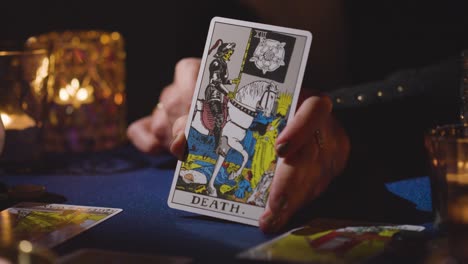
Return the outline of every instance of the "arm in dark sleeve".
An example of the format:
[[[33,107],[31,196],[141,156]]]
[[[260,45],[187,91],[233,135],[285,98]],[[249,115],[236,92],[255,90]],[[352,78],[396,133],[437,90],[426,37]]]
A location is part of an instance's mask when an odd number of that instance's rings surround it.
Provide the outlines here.
[[[334,103],[333,113],[348,133],[351,143],[351,152],[345,170],[333,180],[325,192],[304,209],[305,215],[311,214],[332,217],[401,223],[408,223],[410,219],[416,223],[430,221],[430,213],[418,212],[412,203],[393,194],[386,189],[385,183],[411,177],[428,176],[428,167],[423,140],[424,133],[431,127],[437,124],[457,122],[459,110],[460,65],[458,59],[450,59],[439,64],[420,69],[406,70],[393,74],[383,81],[347,87],[329,93]]]
[[[427,175],[427,168],[423,137],[424,133],[433,126],[448,123],[459,122],[461,66],[459,58],[451,58],[436,64],[420,69],[409,69],[394,73],[383,81],[370,83],[339,89],[329,94],[334,102],[334,114],[347,131],[351,141],[351,154],[348,169],[344,174],[352,174],[354,179],[359,175],[365,180],[370,177],[385,181],[396,180],[402,178]],[[365,166],[371,175],[364,175],[354,170],[360,170]]]

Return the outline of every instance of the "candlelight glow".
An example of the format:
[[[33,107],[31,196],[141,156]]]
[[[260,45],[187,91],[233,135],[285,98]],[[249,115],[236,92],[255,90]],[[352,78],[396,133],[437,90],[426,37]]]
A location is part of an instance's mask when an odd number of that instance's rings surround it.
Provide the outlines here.
[[[80,84],[78,80],[79,79],[73,78],[71,82],[71,86],[73,89],[74,90],[78,89]]]
[[[448,173],[447,172],[446,177],[447,182],[458,183],[456,184],[464,185],[468,185],[468,174],[466,173]]]
[[[449,214],[452,220],[459,223],[468,223],[468,198],[464,196],[461,196],[451,202],[448,207]]]
[[[460,169],[464,168],[464,161],[458,161],[457,164],[458,168]]]
[[[25,114],[9,114],[2,112],[0,112],[0,117],[4,126],[5,130],[20,130],[32,127],[36,126],[36,122],[29,116]]]
[[[59,92],[59,98],[63,101],[68,101],[70,97],[69,94],[66,90],[67,89],[61,88]]]
[[[453,173],[448,173],[447,172],[446,177],[447,182],[453,182],[451,183],[457,182],[457,174]]]
[[[88,152],[106,150],[126,141],[126,96],[125,91],[126,63],[126,51],[124,47],[124,36],[115,31],[81,30],[67,30],[62,32],[53,31],[29,38],[26,44],[27,50],[35,50],[45,47],[49,50],[46,56],[49,61],[42,61],[43,57],[34,64],[35,68],[27,74],[35,74],[37,67],[42,67],[32,79],[40,76],[44,76],[42,83],[45,94],[40,102],[44,102],[46,111],[37,122],[41,131],[44,150],[51,153],[74,152]],[[27,111],[36,117],[36,105],[28,104],[18,110]],[[13,110],[6,108],[5,112],[12,114]]]
[[[58,97],[56,97],[54,101],[59,104],[65,105],[70,104],[77,108],[84,104],[90,103],[94,100],[93,95],[94,90],[92,86],[88,85],[86,86],[82,86],[77,78],[73,78],[65,87],[60,88],[58,93]]]
[[[110,42],[110,38],[109,35],[105,34],[101,35],[100,39],[101,43],[105,45],[109,43]]]
[[[11,118],[8,114],[4,113],[0,113],[0,117],[5,128],[9,126],[11,123]]]
[[[1,217],[0,232],[1,241],[3,245],[7,245],[13,241],[12,226],[12,218],[11,220],[10,214],[7,210],[3,210],[5,211],[0,212]]]
[[[86,100],[89,96],[87,89],[81,88],[77,91],[76,96],[79,101],[86,101]]]
[[[47,57],[42,60],[41,64],[36,71],[36,76],[34,80],[32,82],[32,86],[36,94],[40,94],[42,93],[41,91],[43,86],[43,82],[46,77],[48,76],[49,60]]]
[[[33,249],[33,247],[31,243],[31,242],[24,240],[20,241],[20,242],[18,246],[19,249],[25,253],[31,253]]]
[[[114,102],[118,105],[121,105],[123,102],[123,95],[120,93],[116,93],[118,94],[115,94],[114,98]]]
[[[120,39],[120,33],[116,32],[112,32],[111,35],[112,40],[117,41]]]

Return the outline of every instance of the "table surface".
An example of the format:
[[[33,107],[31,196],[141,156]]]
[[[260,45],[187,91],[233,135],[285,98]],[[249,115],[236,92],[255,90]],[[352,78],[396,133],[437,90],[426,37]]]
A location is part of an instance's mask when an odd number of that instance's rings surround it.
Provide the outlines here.
[[[87,155],[78,155],[67,157],[58,155],[47,160],[48,167],[41,172],[25,173],[0,172],[0,181],[9,186],[20,184],[35,184],[44,185],[48,193],[46,201],[78,205],[122,208],[122,212],[54,248],[54,252],[61,256],[83,248],[89,248],[132,253],[173,256],[184,256],[196,259],[214,256],[232,257],[242,251],[267,241],[278,235],[268,235],[261,232],[257,227],[226,221],[169,208],[167,202],[176,161],[168,155],[153,157],[141,154],[131,146],[125,146],[116,151]],[[389,194],[393,193],[414,205],[414,214],[429,213],[431,209],[429,181],[426,176],[392,183],[386,185]]]

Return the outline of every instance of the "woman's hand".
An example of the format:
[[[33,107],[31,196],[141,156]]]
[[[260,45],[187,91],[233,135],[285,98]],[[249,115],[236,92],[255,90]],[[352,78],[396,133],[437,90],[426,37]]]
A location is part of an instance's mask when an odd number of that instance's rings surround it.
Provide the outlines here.
[[[200,59],[196,58],[186,58],[178,62],[175,68],[174,80],[171,84],[164,88],[159,98],[159,102],[151,115],[140,119],[131,124],[127,130],[127,135],[131,142],[142,152],[154,154],[169,150],[172,142],[178,136],[183,138],[183,128],[185,124],[177,120],[181,118],[185,121],[190,108],[200,64]],[[180,130],[173,131],[174,126]]]
[[[309,96],[301,105],[296,113],[276,140],[276,152],[282,159],[278,164],[270,190],[269,200],[263,214],[260,219],[260,229],[265,232],[276,232],[286,224],[296,211],[314,199],[326,189],[331,180],[343,170],[347,161],[350,149],[350,144],[346,133],[331,113],[332,103],[328,96]]]
[[[285,225],[296,212],[323,192],[334,177],[341,173],[346,164],[350,149],[350,144],[347,134],[331,114],[332,104],[328,96],[310,96],[300,106],[295,115],[278,137],[276,141],[276,152],[282,159],[278,164],[270,190],[269,200],[264,212],[259,221],[261,230],[268,233],[277,231]],[[175,138],[170,149],[174,155],[183,160],[186,153],[186,141],[185,136]],[[174,134],[182,135],[187,116],[183,116],[175,123],[173,128]]]

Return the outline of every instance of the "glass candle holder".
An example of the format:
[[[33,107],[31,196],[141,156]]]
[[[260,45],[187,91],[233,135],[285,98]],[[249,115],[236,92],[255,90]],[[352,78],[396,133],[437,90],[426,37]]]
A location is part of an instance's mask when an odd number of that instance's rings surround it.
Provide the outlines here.
[[[3,152],[0,156],[1,167],[13,167],[26,168],[39,160],[43,151],[42,136],[43,123],[45,113],[46,85],[48,74],[49,60],[47,50],[41,49],[42,50],[19,51],[0,51],[0,116],[4,130],[4,139],[0,130],[0,145],[4,142]]]
[[[433,201],[433,209],[436,217],[434,222],[442,234],[447,234],[450,254],[462,263],[468,263],[468,155],[468,124],[450,124],[437,127],[428,132],[426,136],[426,146],[428,150],[432,168],[430,177],[431,181],[431,189]]]
[[[93,31],[66,31],[64,32],[52,32],[29,38],[26,44],[27,49],[47,48],[50,54],[50,76],[47,88],[48,93],[47,102],[47,117],[44,126],[44,143],[46,152],[78,152],[101,151],[110,149],[120,145],[126,140],[126,125],[125,62],[124,38],[117,32]]]

